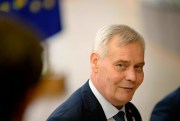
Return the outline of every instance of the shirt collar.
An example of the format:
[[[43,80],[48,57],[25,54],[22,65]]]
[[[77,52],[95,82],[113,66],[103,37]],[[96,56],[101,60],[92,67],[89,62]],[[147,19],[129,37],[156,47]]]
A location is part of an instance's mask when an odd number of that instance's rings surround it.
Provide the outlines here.
[[[102,96],[98,91],[93,84],[91,80],[89,80],[89,84],[90,88],[97,99],[101,105],[106,117],[106,119],[107,119],[111,118],[119,112],[119,110],[115,107]],[[121,111],[125,112],[125,107],[124,105],[121,109]]]

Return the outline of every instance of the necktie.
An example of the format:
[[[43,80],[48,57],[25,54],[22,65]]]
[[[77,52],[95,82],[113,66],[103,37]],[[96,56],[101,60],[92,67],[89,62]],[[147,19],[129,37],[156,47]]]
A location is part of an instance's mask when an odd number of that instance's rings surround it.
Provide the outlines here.
[[[118,112],[115,116],[112,117],[117,121],[125,121],[124,116],[125,113],[122,111]]]

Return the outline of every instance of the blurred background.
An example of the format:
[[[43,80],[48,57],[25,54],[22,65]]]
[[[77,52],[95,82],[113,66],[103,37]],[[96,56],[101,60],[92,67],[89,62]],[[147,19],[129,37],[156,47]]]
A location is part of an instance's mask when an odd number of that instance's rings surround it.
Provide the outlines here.
[[[24,19],[32,23],[47,39],[41,42],[45,49],[44,57],[44,70],[42,76],[41,82],[37,91],[37,98],[28,108],[24,117],[24,121],[45,121],[52,111],[73,93],[78,88],[88,80],[90,75],[90,71],[89,58],[93,41],[97,30],[101,27],[108,24],[127,24],[142,34],[146,42],[146,47],[145,60],[146,64],[144,69],[145,73],[144,81],[135,94],[132,101],[138,108],[142,116],[143,121],[148,121],[152,110],[155,104],[162,98],[171,91],[180,86],[180,33],[180,1],[178,0],[23,0],[9,0],[0,2],[0,10],[8,12],[11,12],[16,15],[20,15]]]

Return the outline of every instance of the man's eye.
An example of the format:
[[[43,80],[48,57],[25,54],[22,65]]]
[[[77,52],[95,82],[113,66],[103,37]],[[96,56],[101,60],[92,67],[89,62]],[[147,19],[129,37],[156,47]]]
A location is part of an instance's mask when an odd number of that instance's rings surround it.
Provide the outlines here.
[[[143,70],[143,66],[135,66],[135,69],[139,71],[142,71]]]
[[[119,67],[125,67],[125,65],[123,64],[118,64]]]
[[[125,70],[126,69],[126,65],[124,64],[117,64],[117,68],[120,70]]]

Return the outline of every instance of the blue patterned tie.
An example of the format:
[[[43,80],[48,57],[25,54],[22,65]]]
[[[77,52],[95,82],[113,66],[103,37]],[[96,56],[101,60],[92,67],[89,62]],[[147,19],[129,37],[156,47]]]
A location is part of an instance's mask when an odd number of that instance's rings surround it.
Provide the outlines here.
[[[115,116],[112,117],[116,120],[114,121],[125,121],[124,117],[125,113],[122,111],[118,112]]]

